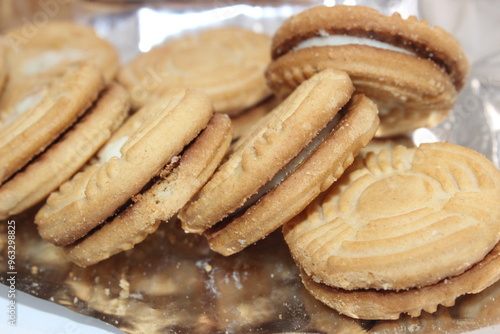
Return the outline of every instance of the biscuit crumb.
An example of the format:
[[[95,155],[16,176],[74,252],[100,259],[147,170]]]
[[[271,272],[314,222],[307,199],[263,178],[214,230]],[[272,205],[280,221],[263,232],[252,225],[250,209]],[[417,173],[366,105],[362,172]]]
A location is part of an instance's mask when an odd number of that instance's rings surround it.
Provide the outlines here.
[[[36,266],[32,266],[31,269],[31,274],[35,275],[38,274],[38,267]]]
[[[119,296],[120,299],[126,299],[129,297],[130,293],[130,286],[129,282],[125,279],[120,279],[119,285],[122,290],[120,291]]]
[[[212,266],[211,265],[207,263],[208,264],[205,264],[204,268],[207,273],[208,273],[212,270]]]

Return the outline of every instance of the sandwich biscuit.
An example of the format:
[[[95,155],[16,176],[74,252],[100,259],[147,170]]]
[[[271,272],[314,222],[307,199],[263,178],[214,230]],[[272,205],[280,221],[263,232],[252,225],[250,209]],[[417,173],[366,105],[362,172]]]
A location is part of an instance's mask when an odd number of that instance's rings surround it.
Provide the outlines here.
[[[332,183],[352,161],[354,154],[372,138],[378,125],[377,109],[369,99],[360,95],[353,97],[354,88],[346,73],[334,70],[325,70],[303,82],[294,92],[267,115],[260,124],[233,145],[229,157],[220,167],[210,180],[195,197],[178,215],[186,231],[205,234],[212,249],[224,255],[229,255],[237,252],[266,236],[302,210],[313,198]]]
[[[85,113],[83,117],[79,120],[41,154],[32,160],[28,165],[18,172],[9,180],[0,186],[0,220],[19,213],[38,203],[65,182],[85,164],[110,137],[128,115],[130,104],[128,93],[119,84],[112,84],[101,93],[97,101]]]
[[[139,108],[153,98],[160,96],[170,89],[178,87],[191,87],[203,90],[207,93],[213,102],[216,111],[235,115],[250,107],[255,105],[270,95],[270,91],[265,81],[264,72],[270,60],[269,48],[270,44],[270,37],[264,34],[257,33],[239,28],[221,28],[202,31],[196,34],[186,35],[176,39],[170,40],[146,53],[140,55],[134,60],[122,68],[117,79],[128,89],[132,98],[134,108]]]
[[[142,108],[127,119],[123,126],[118,129],[89,166],[60,187],[58,191],[51,194],[34,219],[41,237],[58,246],[67,246],[70,259],[83,266],[90,265],[121,251],[132,247],[157,228],[160,220],[167,220],[203,185],[221,160],[230,142],[230,124],[227,115],[213,116],[213,106],[204,92],[192,89],[178,89]],[[101,240],[113,236],[102,243],[91,240]],[[186,151],[181,154],[191,142]]]
[[[439,304],[450,306],[458,296],[468,293],[477,293],[498,280],[500,273],[498,258],[498,244],[500,237],[500,212],[497,207],[500,202],[500,171],[486,158],[473,150],[449,143],[433,143],[414,148],[396,147],[392,149],[383,149],[376,153],[368,153],[363,163],[352,169],[315,200],[299,215],[288,222],[283,229],[285,239],[298,266],[302,269],[304,284],[316,297],[340,312],[356,318],[371,319],[394,319],[404,312],[417,317],[422,309],[433,313]]]
[[[104,85],[101,73],[93,66],[83,63],[75,63],[65,68],[61,69],[49,77],[41,78],[18,90],[7,88],[0,102],[0,167],[0,182],[3,183],[11,177],[37,155],[44,151],[57,138],[77,120],[97,98]]]
[[[390,16],[386,16],[369,7],[336,5],[332,7],[320,6],[306,10],[286,20],[273,36],[272,49],[272,61],[266,73],[269,86],[279,96],[287,96],[301,81],[326,68],[335,68],[348,72],[358,92],[364,94],[373,100],[379,108],[381,124],[376,136],[390,136],[408,133],[416,128],[434,126],[444,120],[455,103],[457,94],[463,86],[469,70],[469,63],[459,44],[449,33],[438,27],[432,27],[424,20],[419,21],[412,16],[404,20],[397,12]]]

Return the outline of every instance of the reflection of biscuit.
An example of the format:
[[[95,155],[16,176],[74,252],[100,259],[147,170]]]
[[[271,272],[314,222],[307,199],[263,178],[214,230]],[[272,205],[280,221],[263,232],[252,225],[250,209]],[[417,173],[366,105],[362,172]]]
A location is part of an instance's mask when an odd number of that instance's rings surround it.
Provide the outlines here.
[[[223,28],[202,31],[199,33],[168,41],[164,44],[146,53],[142,54],[130,63],[124,66],[118,76],[119,81],[130,91],[134,107],[140,107],[156,96],[161,96],[164,92],[176,87],[191,87],[204,90],[212,100],[216,111],[223,112],[233,115],[258,103],[270,94],[269,90],[265,82],[264,71],[270,60],[269,48],[270,44],[270,36],[237,28]]]
[[[2,98],[1,113],[0,117],[2,120],[0,142],[0,181],[5,181],[54,141],[59,135],[73,124],[86,110],[96,98],[103,85],[102,78],[99,72],[92,66],[80,63],[72,65],[49,78],[40,79],[41,84],[34,84],[30,89],[22,90],[23,94],[12,93],[13,99]],[[10,93],[5,91],[3,98]]]
[[[66,252],[71,260],[81,266],[87,266],[98,262],[114,254],[131,248],[157,229],[160,220],[169,220],[201,187],[208,179],[220,162],[231,141],[229,118],[222,114],[216,114],[204,130],[187,149],[182,155],[177,167],[173,168],[167,175],[161,177],[147,190],[133,199],[134,204],[119,214],[99,229],[87,236],[81,241],[67,247]]]
[[[299,212],[322,190],[328,187],[352,160],[357,151],[370,140],[378,125],[377,111],[373,103],[363,96],[357,96],[352,99],[353,87],[345,72],[326,70],[306,81],[284,101],[265,117],[265,122],[240,139],[235,145],[231,155],[191,203],[180,212],[179,217],[183,222],[184,229],[191,232],[201,233],[213,226],[206,234],[213,249],[225,255],[232,254],[261,239]],[[346,116],[340,120],[344,111]],[[343,112],[336,115],[344,107]]]
[[[466,57],[456,40],[445,31],[437,27],[431,27],[424,21],[417,21],[415,16],[405,20],[398,14],[385,16],[370,8],[359,6],[336,6],[330,7],[318,6],[293,16],[283,23],[274,36],[272,47],[273,60],[267,71],[267,78],[271,89],[281,96],[286,96],[303,80],[313,74],[326,68],[336,68],[348,72],[358,92],[366,95],[376,102],[381,115],[381,125],[378,131],[378,136],[385,136],[406,133],[419,127],[436,125],[445,118],[455,102],[457,93],[463,86],[469,67]]]
[[[11,179],[0,187],[0,219],[11,215],[19,213],[37,203],[78,171],[96,152],[119,126],[128,114],[129,106],[129,100],[128,93],[119,85],[113,84],[103,92],[94,106],[87,111],[84,117],[61,138],[27,166],[26,168],[19,172]]]
[[[21,82],[31,77],[45,75],[59,67],[65,67],[74,62],[85,61],[95,66],[102,72],[106,83],[110,83],[115,76],[119,65],[119,57],[117,51],[109,42],[98,36],[92,27],[81,25],[67,21],[53,21],[42,25],[27,34],[24,26],[16,27],[4,33],[7,42],[9,71],[12,80]]]
[[[410,149],[398,146],[391,150],[381,150],[378,154],[368,153],[363,166],[346,174],[299,215],[284,226],[284,234],[293,256],[306,275],[304,279],[317,297],[343,313],[362,318],[395,318],[401,313],[418,315],[421,309],[433,312],[438,304],[450,305],[458,295],[480,291],[498,279],[499,266],[493,264],[486,269],[486,264],[473,266],[483,260],[488,262],[496,251],[487,256],[500,239],[500,213],[497,206],[500,201],[500,173],[488,159],[469,149],[448,143],[433,143]],[[387,304],[404,297],[395,291],[409,289],[406,294],[423,296],[419,303],[412,300],[413,309],[402,305],[385,306],[381,296],[394,294]],[[439,284],[446,286],[452,277],[461,282],[478,269],[487,278],[476,286],[471,283],[460,283],[449,290],[433,287]],[[345,296],[334,302],[321,291],[334,289],[336,296]],[[359,296],[372,296],[374,301],[367,297],[363,306],[355,306],[353,300]],[[425,293],[435,288],[439,293]]]

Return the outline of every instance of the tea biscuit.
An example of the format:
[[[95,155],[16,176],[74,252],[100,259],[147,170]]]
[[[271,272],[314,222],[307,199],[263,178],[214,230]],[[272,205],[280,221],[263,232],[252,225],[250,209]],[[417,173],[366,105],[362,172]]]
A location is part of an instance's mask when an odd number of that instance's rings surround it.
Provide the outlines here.
[[[119,73],[118,79],[130,92],[134,107],[138,108],[151,99],[175,87],[191,87],[204,90],[212,100],[216,111],[234,115],[249,107],[253,106],[271,94],[264,78],[264,71],[270,60],[269,48],[270,44],[270,37],[264,34],[257,33],[239,28],[220,28],[207,30],[168,41],[146,53],[142,54],[122,68]]]
[[[265,117],[265,122],[240,139],[227,161],[223,163],[211,179],[194,198],[179,214],[184,229],[189,232],[205,233],[213,250],[225,255],[230,255],[257,241],[279,227],[304,207],[322,190],[326,189],[352,160],[357,151],[371,139],[378,125],[377,109],[366,97],[358,96],[351,99],[354,89],[346,73],[328,69],[303,82],[292,94]],[[340,140],[336,145],[331,145],[332,140],[328,136]],[[358,109],[363,111],[356,116]],[[338,150],[331,147],[338,145]],[[326,154],[329,149],[334,151]],[[341,120],[343,112],[345,117]]]
[[[486,158],[473,150],[449,143],[433,143],[414,148],[396,147],[392,149],[383,149],[377,153],[368,153],[362,166],[343,175],[341,179],[315,200],[299,215],[288,222],[283,229],[285,239],[296,262],[315,283],[355,293],[370,289],[381,294],[396,293],[403,290],[416,291],[459,276],[484,259],[498,243],[500,236],[500,212],[497,207],[500,200],[500,171]],[[448,304],[451,297],[428,305]],[[368,311],[358,306],[359,318]],[[415,314],[416,310],[401,309],[398,314],[405,312]],[[385,318],[379,313],[377,317]]]
[[[0,220],[19,213],[39,202],[66,181],[84,165],[97,151],[120,125],[128,114],[130,103],[128,94],[123,87],[117,84],[112,84],[103,92],[96,103],[85,113],[84,117],[73,126],[59,139],[25,168],[4,184],[0,186]]]
[[[398,319],[402,313],[415,317],[420,316],[422,311],[434,313],[439,305],[450,307],[454,305],[457,298],[463,295],[479,293],[500,280],[500,244],[497,244],[493,250],[481,261],[460,275],[451,277],[433,284],[419,288],[397,291],[385,290],[346,290],[339,288],[330,287],[324,284],[316,282],[302,270],[301,275],[304,285],[313,296],[327,305],[350,317],[375,320],[380,319]],[[490,310],[497,310],[494,305]]]
[[[4,32],[6,43],[8,49],[7,56],[10,75],[13,81],[22,82],[31,77],[44,75],[48,74],[58,67],[65,67],[74,62],[86,61],[95,66],[102,72],[105,82],[109,84],[115,76],[118,70],[120,62],[118,52],[112,44],[97,34],[94,28],[68,21],[51,21],[32,30],[28,30],[25,26],[19,26]]]
[[[231,124],[228,116],[223,114],[215,114],[208,125],[180,157],[176,156],[172,159],[170,165],[165,168],[151,187],[141,194],[132,198],[133,204],[106,223],[99,229],[89,234],[81,240],[65,248],[69,259],[82,267],[91,265],[103,260],[119,252],[130,249],[136,244],[142,241],[157,229],[161,220],[166,221],[175,215],[187,202],[207,181],[221,161],[231,141]]]
[[[128,118],[122,127],[116,131],[106,145],[101,149],[95,162],[84,171],[75,175],[72,179],[62,185],[57,192],[52,193],[35,217],[35,223],[42,238],[59,246],[69,245],[79,239],[117,213],[153,179],[158,176],[161,170],[177,155],[205,128],[213,114],[213,107],[208,97],[203,92],[191,89],[180,89],[171,92],[141,109]]]
[[[242,113],[231,118],[231,122],[234,130],[233,136],[233,140],[236,140],[243,136],[246,132],[250,131],[259,121],[273,109],[277,106],[279,101],[273,96],[263,101],[257,105],[246,110],[242,112]]]
[[[303,80],[325,68],[335,68],[348,72],[358,92],[364,94],[375,101],[380,111],[381,125],[376,136],[389,136],[407,133],[419,127],[434,126],[444,120],[456,101],[457,92],[462,88],[469,70],[469,63],[459,44],[449,33],[438,27],[430,27],[426,21],[419,21],[412,16],[405,20],[397,13],[387,17],[368,7],[336,5],[332,7],[320,6],[306,10],[286,20],[273,36],[272,49],[273,60],[266,72],[268,83],[272,90],[280,96],[286,96]]]
[[[75,122],[95,100],[103,87],[103,80],[100,72],[93,66],[82,63],[75,63],[49,78],[45,78],[29,83],[33,85],[19,91],[13,90],[4,92],[0,106],[0,116],[2,120],[0,142],[0,182],[4,182],[52,143],[58,136]]]

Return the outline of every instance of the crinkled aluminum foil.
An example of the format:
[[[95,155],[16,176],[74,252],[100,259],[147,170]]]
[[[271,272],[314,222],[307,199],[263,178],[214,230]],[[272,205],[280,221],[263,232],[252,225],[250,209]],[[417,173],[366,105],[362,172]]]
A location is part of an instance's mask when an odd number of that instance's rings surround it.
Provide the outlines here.
[[[35,209],[10,219],[16,222],[17,289],[48,301],[62,305],[79,313],[102,320],[128,333],[238,333],[251,332],[270,333],[297,332],[319,333],[409,333],[462,332],[500,324],[500,281],[479,294],[461,297],[453,308],[439,307],[436,313],[413,318],[403,316],[399,321],[361,321],[342,316],[314,299],[303,288],[295,266],[279,231],[239,254],[226,258],[211,252],[202,237],[184,234],[175,219],[162,224],[159,230],[133,249],[84,270],[67,261],[59,248],[40,240],[33,222]],[[131,1],[85,1],[53,0],[59,7],[53,17],[68,17],[93,26],[119,49],[125,63],[141,52],[145,52],[164,39],[191,30],[220,25],[238,25],[258,31],[272,33],[286,17],[318,2],[295,1],[291,3],[255,1],[244,4],[230,0],[179,2],[163,3],[159,1],[138,4]],[[498,166],[500,158],[500,52],[487,55],[474,62],[468,84],[461,93],[455,109],[446,122],[433,129],[419,129],[410,136],[416,143],[439,140],[446,140],[470,147],[484,154]],[[420,13],[418,1],[365,1],[386,13],[398,10],[405,16]],[[0,225],[0,273],[7,273],[7,223]],[[16,8],[18,17],[26,24],[44,9],[35,6],[24,10]],[[1,275],[0,282],[7,285],[6,275]],[[361,1],[343,1],[352,5]]]

